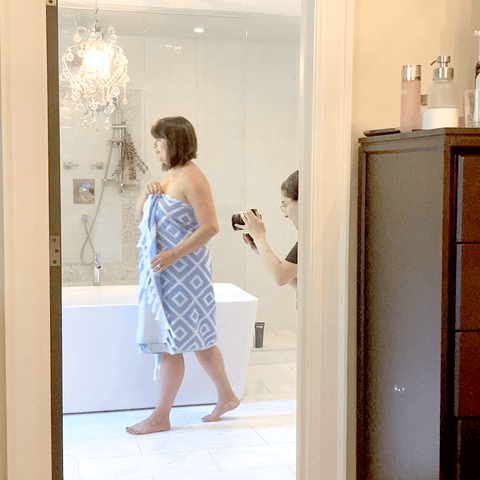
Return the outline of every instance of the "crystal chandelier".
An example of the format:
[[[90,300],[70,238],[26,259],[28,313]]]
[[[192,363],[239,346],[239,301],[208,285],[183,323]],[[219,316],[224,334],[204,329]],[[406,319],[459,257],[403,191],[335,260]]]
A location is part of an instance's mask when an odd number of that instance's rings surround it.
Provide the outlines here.
[[[111,128],[109,114],[113,113],[117,107],[122,93],[122,103],[127,105],[126,85],[129,80],[127,72],[128,60],[123,50],[115,44],[117,40],[113,27],[108,27],[105,32],[98,24],[98,12],[97,1],[95,1],[95,23],[87,29],[81,26],[76,28],[76,32],[73,38],[77,44],[68,48],[62,58],[63,71],[60,76],[61,81],[69,81],[70,87],[65,99],[65,104],[84,112],[83,126],[87,128],[90,122],[91,127],[99,132],[99,124],[97,115],[103,112],[106,119],[103,126],[107,129]],[[81,33],[87,34],[87,39],[82,38]]]

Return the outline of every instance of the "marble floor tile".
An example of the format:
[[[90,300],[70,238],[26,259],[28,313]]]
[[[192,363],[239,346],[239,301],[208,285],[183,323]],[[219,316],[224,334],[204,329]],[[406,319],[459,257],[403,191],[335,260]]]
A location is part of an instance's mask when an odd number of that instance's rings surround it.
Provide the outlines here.
[[[64,441],[64,461],[121,457],[126,456],[141,455],[142,452],[134,436],[129,435],[125,437],[107,438],[94,438],[76,441]]]
[[[77,462],[75,461],[64,461],[64,480],[80,480],[80,476]]]
[[[296,364],[287,362],[282,364],[250,365],[245,395],[239,408],[224,415],[219,422],[211,423],[202,422],[202,418],[213,410],[213,405],[186,406],[174,407],[171,414],[172,431],[143,436],[132,436],[126,433],[125,428],[149,416],[153,409],[68,415],[64,415],[64,444],[65,480],[208,480],[291,480],[295,479]]]
[[[288,367],[292,370],[293,373],[297,374],[298,370],[297,365],[297,363],[290,363],[289,365],[288,363]]]
[[[70,441],[72,440],[72,436],[70,426],[64,423],[63,426],[62,432],[63,440],[66,441]]]
[[[280,350],[274,351],[276,350],[258,349],[252,354],[250,360],[250,365],[280,364],[289,363],[295,363],[297,360],[297,352],[295,348]]]
[[[242,403],[250,403],[271,402],[277,400],[296,400],[296,392],[270,393],[257,395],[247,395],[242,398]]]
[[[269,380],[264,382],[264,386],[272,393],[284,393],[289,392],[296,393],[296,379],[292,377],[290,378],[287,377],[283,379],[273,380]]]
[[[245,389],[244,396],[254,395],[265,394],[271,393],[271,391],[267,389],[263,381],[259,380],[247,380],[245,385]]]
[[[275,427],[254,427],[254,429],[267,444],[271,445],[287,443],[296,443],[296,426],[277,426]]]
[[[244,469],[232,471],[225,471],[205,474],[191,475],[185,475],[161,477],[154,478],[154,480],[248,480],[295,480],[295,474],[287,467],[282,466],[278,467],[268,467],[262,468]]]
[[[64,424],[67,425],[84,425],[91,424],[106,423],[112,421],[114,422],[120,420],[125,419],[125,415],[123,411],[118,411],[114,412],[87,413],[83,414],[67,414],[63,416]]]
[[[125,429],[127,422],[125,418],[119,420],[104,422],[71,425],[70,428],[72,441],[79,441],[93,439],[109,439],[117,437],[126,437],[129,435]]]
[[[249,366],[247,377],[247,381],[252,380],[262,381],[278,379],[282,379],[285,374],[289,376],[296,373],[296,364],[272,364],[270,365],[253,365]]]
[[[287,413],[292,413],[292,405],[291,401],[276,400],[266,403],[243,403],[236,409],[224,415],[231,416],[249,416],[258,414],[259,415],[273,415]]]
[[[244,428],[209,428],[186,431],[172,431],[137,437],[137,441],[141,451],[144,454],[152,454],[172,452],[181,452],[227,448],[252,446],[265,445],[266,443],[258,433],[251,427]]]
[[[219,467],[207,451],[192,451],[183,453],[173,453],[114,458],[112,459],[90,460],[78,461],[81,480],[137,480],[148,478],[154,478],[171,475],[199,474],[219,471]]]
[[[247,415],[235,417],[223,416],[221,420],[212,424],[205,423],[191,424],[192,429],[197,430],[216,428],[233,428],[256,427],[279,426],[292,426],[296,424],[296,412],[289,412],[287,413],[281,413],[273,415],[260,415],[259,413],[251,415]]]
[[[119,437],[130,437],[125,428],[141,421],[145,417],[140,417],[137,419],[130,418],[128,419],[121,419],[104,423],[71,425],[70,428],[72,441],[77,441],[93,439],[109,439]],[[170,418],[172,429],[190,429],[189,421],[184,415],[172,415]]]
[[[149,409],[145,409],[129,410],[122,412],[124,413],[124,417],[128,419],[146,418],[151,415],[152,411],[153,413],[153,408]]]
[[[216,450],[211,450],[210,453],[222,471],[238,470],[244,468],[272,467],[275,466],[288,466],[296,463],[296,447],[294,443],[292,444],[270,445],[251,447],[245,447]]]
[[[173,409],[170,415],[170,421],[172,429],[185,429],[190,427],[190,422],[187,416],[183,414],[176,414]],[[132,416],[126,419],[125,426],[131,426],[149,417],[152,412],[147,412],[149,413],[140,414],[137,416]]]

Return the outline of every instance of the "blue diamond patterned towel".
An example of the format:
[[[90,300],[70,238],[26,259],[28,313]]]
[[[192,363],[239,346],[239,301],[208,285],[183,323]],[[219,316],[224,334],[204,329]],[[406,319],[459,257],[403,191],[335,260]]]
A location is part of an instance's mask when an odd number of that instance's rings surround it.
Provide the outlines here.
[[[172,249],[193,233],[200,225],[197,220],[192,206],[163,193],[161,197],[150,195],[145,202],[142,220],[140,224],[141,238],[138,246],[140,250],[139,277],[139,320],[137,334],[137,342],[141,354],[160,354],[164,352],[175,354],[203,350],[214,346],[217,342],[216,317],[216,306],[212,281],[211,257],[207,245],[180,259],[160,274],[151,269],[151,261],[158,252]],[[160,366],[157,355],[156,367]]]

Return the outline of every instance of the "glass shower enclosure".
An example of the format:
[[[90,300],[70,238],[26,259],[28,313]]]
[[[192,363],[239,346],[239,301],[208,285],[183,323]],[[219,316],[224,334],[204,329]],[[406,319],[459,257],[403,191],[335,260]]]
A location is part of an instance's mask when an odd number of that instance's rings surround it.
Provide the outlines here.
[[[233,231],[231,216],[247,208],[258,208],[267,224],[270,244],[281,256],[287,254],[297,240],[297,233],[279,209],[281,184],[299,165],[299,18],[266,15],[157,11],[153,12],[100,10],[59,6],[58,11],[60,73],[62,55],[80,40],[77,34],[96,22],[105,29],[113,27],[117,40],[128,60],[128,80],[125,103],[121,94],[114,101],[117,108],[105,116],[102,112],[95,118],[85,114],[85,106],[79,108],[70,94],[68,80],[60,80],[60,129],[62,232],[62,275],[64,291],[64,309],[77,303],[81,308],[78,319],[67,328],[64,310],[64,371],[71,355],[80,356],[87,353],[75,347],[80,338],[86,338],[92,350],[101,348],[102,339],[110,335],[111,329],[99,321],[107,316],[108,295],[117,303],[137,301],[139,224],[134,214],[136,200],[144,186],[151,181],[161,181],[166,175],[155,157],[150,129],[154,122],[163,117],[180,115],[190,120],[196,130],[199,156],[195,161],[211,184],[220,231],[209,243],[212,255],[214,283],[232,283],[259,299],[257,320],[266,323],[266,329],[293,332],[296,327],[295,292],[288,286],[279,291],[256,255],[244,243],[240,232]],[[135,348],[135,321],[127,321],[123,339],[118,339],[118,349]],[[107,295],[102,287],[117,287]],[[69,348],[65,335],[66,331],[73,342]],[[102,362],[116,362],[108,356]],[[97,310],[84,308],[86,302]],[[70,381],[64,377],[64,390]],[[91,320],[98,312],[100,320]],[[72,378],[84,373],[77,371]]]

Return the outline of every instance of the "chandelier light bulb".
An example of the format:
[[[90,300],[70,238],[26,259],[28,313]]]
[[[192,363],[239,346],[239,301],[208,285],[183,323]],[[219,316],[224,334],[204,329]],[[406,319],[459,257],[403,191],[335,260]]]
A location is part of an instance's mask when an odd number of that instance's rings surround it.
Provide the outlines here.
[[[126,96],[126,85],[129,80],[128,71],[128,60],[122,49],[116,45],[117,37],[112,26],[105,31],[95,23],[87,29],[79,25],[73,38],[76,43],[68,48],[62,58],[63,69],[59,80],[69,82],[70,88],[65,98],[65,103],[71,108],[80,111],[84,110],[85,115],[94,120],[90,122],[91,127],[97,130],[99,125],[95,118],[97,113],[103,112],[107,115],[113,113],[122,100],[123,105],[128,103]],[[85,127],[89,126],[88,121],[86,116],[81,124]],[[80,32],[87,33],[87,38],[83,43]],[[106,129],[110,122],[107,117]],[[119,100],[115,102],[111,101],[115,97]]]
[[[85,69],[85,73],[91,74],[92,78],[98,77],[109,78],[110,76],[110,58],[108,52],[103,49],[103,45],[92,45],[93,48],[85,52],[84,60],[83,65]]]

